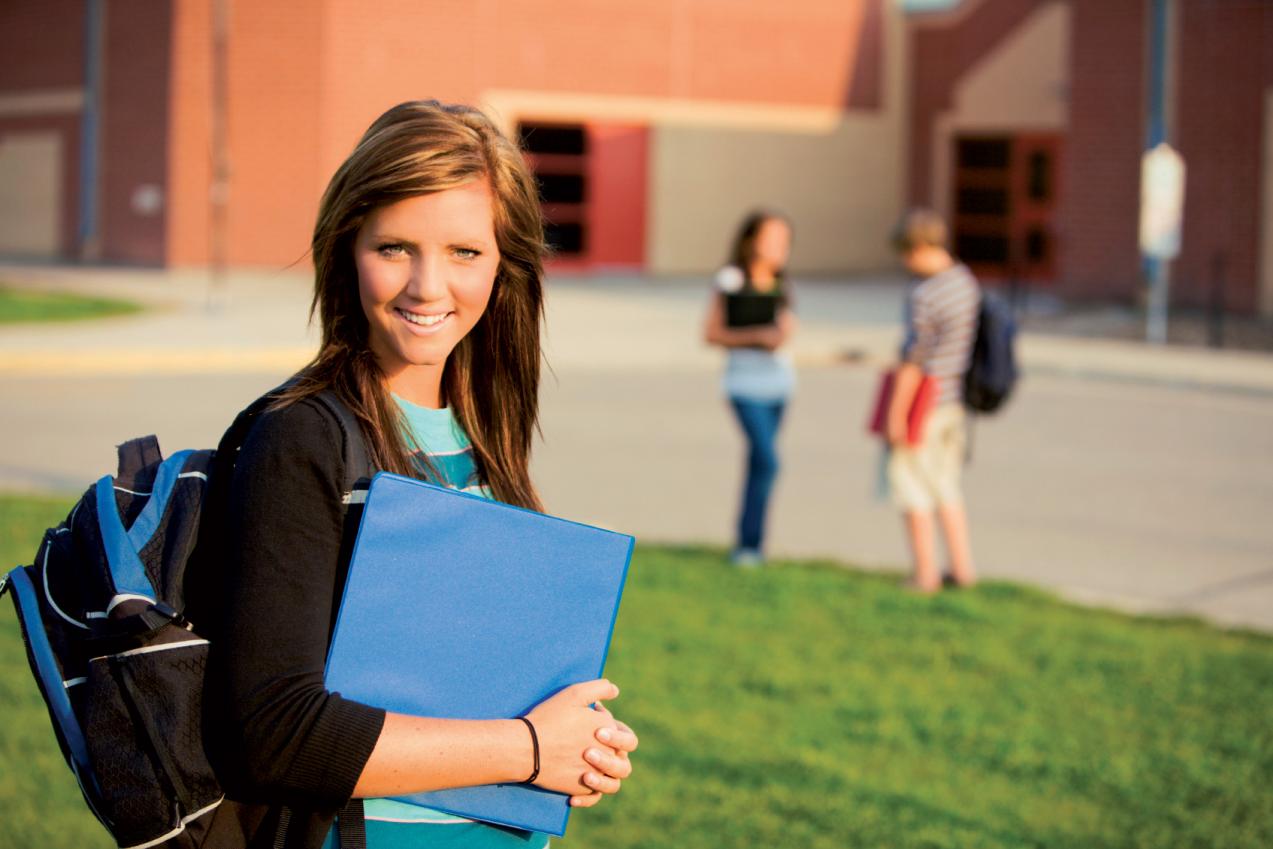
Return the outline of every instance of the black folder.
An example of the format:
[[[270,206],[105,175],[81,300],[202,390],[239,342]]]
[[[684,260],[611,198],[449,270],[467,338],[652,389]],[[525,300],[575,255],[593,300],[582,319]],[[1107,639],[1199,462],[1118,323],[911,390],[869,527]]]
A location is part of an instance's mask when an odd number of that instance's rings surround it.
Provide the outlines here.
[[[776,322],[777,310],[780,300],[779,296],[773,294],[745,293],[725,294],[726,326],[732,328],[738,328],[771,325]]]

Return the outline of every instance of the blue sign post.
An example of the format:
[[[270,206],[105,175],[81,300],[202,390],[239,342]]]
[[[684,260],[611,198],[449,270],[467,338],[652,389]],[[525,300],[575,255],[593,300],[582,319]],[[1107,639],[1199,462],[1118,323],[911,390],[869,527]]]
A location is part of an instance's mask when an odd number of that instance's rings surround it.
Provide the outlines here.
[[[1180,155],[1169,146],[1169,79],[1170,22],[1174,12],[1175,0],[1150,0],[1149,33],[1150,58],[1148,72],[1146,151],[1142,163],[1140,246],[1149,287],[1146,314],[1146,338],[1150,343],[1166,343],[1169,306],[1170,261],[1179,252],[1181,216],[1183,209],[1184,165]]]

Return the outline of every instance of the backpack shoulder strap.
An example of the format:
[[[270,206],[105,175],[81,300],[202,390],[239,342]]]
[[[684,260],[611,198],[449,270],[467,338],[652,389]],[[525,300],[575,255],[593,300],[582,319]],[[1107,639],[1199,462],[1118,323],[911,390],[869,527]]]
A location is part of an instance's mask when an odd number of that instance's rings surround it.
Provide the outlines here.
[[[340,426],[343,439],[345,474],[343,485],[347,509],[337,577],[337,587],[329,620],[329,633],[333,635],[351,560],[353,543],[356,538],[369,483],[376,470],[370,459],[361,425],[352,412],[329,388],[319,393],[316,398],[333,416]],[[350,799],[338,814],[335,821],[341,849],[365,849],[367,842],[362,799]],[[275,844],[279,845],[284,832],[280,831]]]
[[[344,490],[354,497],[360,488],[359,484],[374,475],[375,469],[370,459],[360,423],[349,408],[330,390],[324,390],[314,397],[333,417],[339,425],[342,435],[345,471]]]
[[[348,407],[330,390],[324,390],[313,397],[317,402],[336,422],[341,432],[345,478],[342,491],[347,492],[354,490],[362,479],[371,477],[376,471],[368,453],[360,424]],[[217,448],[217,457],[225,468],[232,469],[238,453],[259,416],[275,402],[280,394],[292,384],[288,381],[259,398],[238,414],[223,436]]]
[[[371,478],[377,471],[370,459],[361,427],[351,410],[330,390],[324,390],[314,397],[336,420],[342,431],[345,468],[345,478],[343,482],[344,523],[337,575],[337,588],[330,613],[330,627],[329,634],[333,632],[359,526]]]

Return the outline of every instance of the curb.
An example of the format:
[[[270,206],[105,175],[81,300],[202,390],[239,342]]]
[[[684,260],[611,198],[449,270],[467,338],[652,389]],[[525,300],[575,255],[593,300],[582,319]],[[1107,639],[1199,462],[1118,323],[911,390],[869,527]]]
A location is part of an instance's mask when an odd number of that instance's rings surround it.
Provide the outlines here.
[[[6,354],[0,364],[0,375],[20,377],[66,377],[194,374],[293,373],[313,357],[313,349],[296,347],[277,349],[196,349],[183,351],[135,350],[96,353],[90,352],[27,352]]]

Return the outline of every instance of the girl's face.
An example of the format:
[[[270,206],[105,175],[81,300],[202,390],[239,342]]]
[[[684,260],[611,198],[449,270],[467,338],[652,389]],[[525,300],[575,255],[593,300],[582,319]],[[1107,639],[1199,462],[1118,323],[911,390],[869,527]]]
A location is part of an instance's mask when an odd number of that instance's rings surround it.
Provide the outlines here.
[[[390,389],[417,403],[438,406],[442,372],[449,354],[482,316],[491,294],[500,259],[494,230],[493,197],[488,182],[484,179],[455,188],[413,197],[375,208],[365,219],[356,236],[353,247],[361,304],[369,324],[370,347],[388,378]]]
[[[785,221],[777,218],[769,218],[762,223],[757,231],[753,245],[754,261],[765,266],[771,271],[775,272],[785,268],[789,258],[791,238],[790,230]]]

